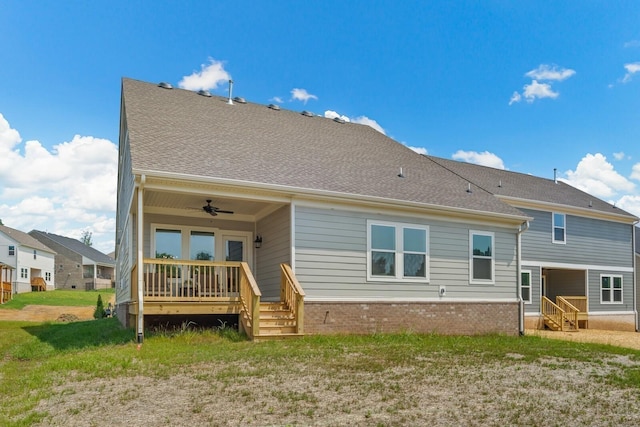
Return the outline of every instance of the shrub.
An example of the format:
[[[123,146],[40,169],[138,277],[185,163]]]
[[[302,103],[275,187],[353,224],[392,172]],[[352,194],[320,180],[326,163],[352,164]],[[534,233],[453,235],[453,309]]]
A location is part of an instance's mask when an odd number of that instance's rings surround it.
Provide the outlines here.
[[[106,317],[106,315],[102,299],[100,294],[99,293],[95,310],[93,316],[96,319],[100,319]]]

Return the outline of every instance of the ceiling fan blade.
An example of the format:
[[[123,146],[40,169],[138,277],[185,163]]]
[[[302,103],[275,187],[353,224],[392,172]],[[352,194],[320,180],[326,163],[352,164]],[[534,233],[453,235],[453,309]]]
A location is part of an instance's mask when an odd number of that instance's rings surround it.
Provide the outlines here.
[[[217,216],[217,211],[213,210],[209,211],[206,212],[208,213],[212,216]]]
[[[215,212],[220,213],[231,214],[235,213],[233,211],[223,210],[216,209]]]

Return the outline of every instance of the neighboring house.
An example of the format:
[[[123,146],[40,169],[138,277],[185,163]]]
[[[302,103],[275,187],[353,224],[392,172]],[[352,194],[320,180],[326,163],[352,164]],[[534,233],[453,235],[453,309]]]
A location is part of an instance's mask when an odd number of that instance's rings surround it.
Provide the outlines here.
[[[519,247],[522,232],[532,217],[426,157],[420,155],[370,127],[247,102],[132,80],[123,78],[120,129],[116,254],[117,264],[116,295],[118,318],[128,325],[135,324],[141,341],[145,316],[228,313],[238,314],[241,327],[253,338],[280,333],[360,333],[406,331],[464,334],[496,333],[515,334],[523,331],[518,293]]]
[[[12,299],[12,294],[13,285],[12,287],[13,279],[13,267],[7,265],[0,262],[0,304],[6,303]]]
[[[67,289],[90,290],[111,288],[115,278],[115,260],[94,248],[85,244],[79,240],[42,231],[33,230],[28,234],[56,251],[55,261],[56,275],[55,285],[56,289]]]
[[[635,232],[635,268],[636,298],[636,311],[638,311],[640,304],[640,273],[638,270],[640,267],[640,227],[636,226],[634,230]],[[640,314],[638,314],[639,317],[636,324],[636,331],[640,331]]]
[[[549,179],[466,163],[426,156],[430,160],[448,169],[457,175],[479,186],[532,218],[529,229],[522,235],[521,250],[521,263],[522,297],[525,302],[526,322],[527,327],[542,327],[545,297],[557,304],[558,297],[568,297],[588,313],[583,320],[590,328],[636,330],[637,315],[636,292],[638,288],[634,271],[634,230],[639,218],[556,179]],[[636,240],[636,253],[639,248]]]
[[[0,225],[0,262],[12,267],[13,271],[12,293],[19,293],[30,292],[33,286],[38,289],[45,290],[54,289],[55,272],[54,263],[55,251],[43,244],[26,233],[9,227]]]

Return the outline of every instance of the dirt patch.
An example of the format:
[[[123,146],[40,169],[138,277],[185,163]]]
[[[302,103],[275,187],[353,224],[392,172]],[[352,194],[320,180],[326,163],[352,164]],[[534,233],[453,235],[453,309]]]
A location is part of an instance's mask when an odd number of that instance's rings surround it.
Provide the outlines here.
[[[576,332],[565,332],[545,330],[532,330],[526,330],[526,335],[540,336],[546,338],[578,342],[604,344],[640,350],[640,333],[635,332],[587,329],[582,329]]]
[[[34,305],[28,305],[20,310],[4,309],[0,310],[0,321],[31,321],[35,322],[58,321],[62,319],[67,319],[61,321],[72,321],[68,319],[73,318],[77,320],[92,320],[95,307],[90,306],[86,307],[58,306]]]

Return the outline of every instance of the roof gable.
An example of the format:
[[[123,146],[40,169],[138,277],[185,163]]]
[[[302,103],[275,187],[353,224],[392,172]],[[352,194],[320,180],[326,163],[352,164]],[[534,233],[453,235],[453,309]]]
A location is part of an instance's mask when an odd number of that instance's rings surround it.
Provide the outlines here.
[[[283,109],[277,111],[262,105],[250,103],[229,105],[226,98],[202,96],[194,92],[180,89],[165,89],[153,84],[123,78],[123,107],[128,133],[133,173],[168,173],[177,176],[210,178],[271,185],[291,191],[308,190],[329,195],[336,194],[358,196],[392,203],[396,201],[426,206],[437,206],[521,218],[525,217],[520,211],[497,199],[488,192],[477,188],[467,192],[469,182],[368,126],[352,123],[341,123],[322,117],[311,117]],[[401,167],[405,177],[398,177]]]
[[[24,232],[2,225],[0,225],[0,231],[20,245],[28,247],[34,249],[40,250],[48,252],[55,254],[56,252],[28,234]]]
[[[115,260],[94,248],[85,244],[79,240],[46,232],[36,230],[32,230],[29,234],[36,239],[42,238],[47,239],[68,249],[76,253],[97,263],[113,266],[115,265]]]

